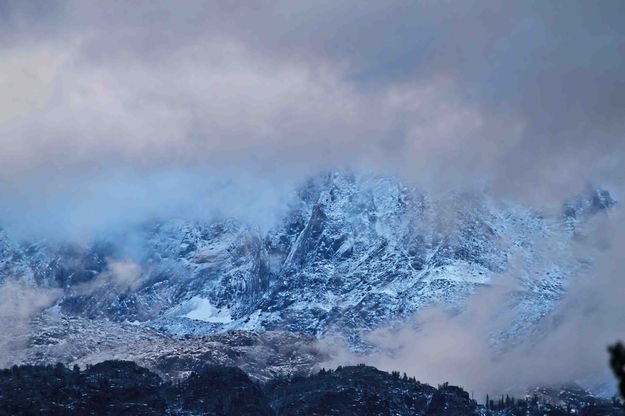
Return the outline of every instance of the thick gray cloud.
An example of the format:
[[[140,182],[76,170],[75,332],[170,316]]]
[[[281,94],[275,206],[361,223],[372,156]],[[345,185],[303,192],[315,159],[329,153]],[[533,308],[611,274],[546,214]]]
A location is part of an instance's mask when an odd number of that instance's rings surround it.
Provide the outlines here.
[[[624,9],[622,2],[429,2],[199,2],[95,2],[85,1],[32,2],[4,1],[1,8],[3,96],[0,102],[1,177],[12,180],[32,175],[67,174],[122,165],[151,169],[165,164],[174,166],[238,164],[294,174],[340,164],[374,164],[377,169],[398,171],[417,181],[442,180],[444,185],[466,185],[469,181],[541,200],[555,193],[560,197],[578,189],[589,180],[621,180],[625,112]]]

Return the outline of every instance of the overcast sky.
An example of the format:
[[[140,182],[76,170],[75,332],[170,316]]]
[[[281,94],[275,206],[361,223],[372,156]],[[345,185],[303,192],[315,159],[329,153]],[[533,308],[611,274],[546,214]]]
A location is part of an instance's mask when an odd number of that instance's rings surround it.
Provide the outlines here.
[[[234,175],[237,183],[292,181],[323,169],[347,166],[391,173],[425,187],[450,188],[476,186],[539,204],[561,200],[593,182],[618,188],[623,180],[625,148],[625,1],[342,1],[52,1],[0,1],[0,189],[4,195],[0,210],[7,218],[49,194],[63,195],[63,206],[87,190],[108,190],[107,198],[148,188],[150,196],[157,193],[163,176],[186,179],[170,182],[170,190],[190,195],[198,185],[194,177]]]

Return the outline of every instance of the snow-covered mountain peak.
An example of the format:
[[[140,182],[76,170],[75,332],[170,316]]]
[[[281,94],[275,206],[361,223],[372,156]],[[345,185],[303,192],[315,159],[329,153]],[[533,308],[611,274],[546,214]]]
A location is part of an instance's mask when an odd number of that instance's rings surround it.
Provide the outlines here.
[[[231,218],[206,222],[176,219],[158,220],[128,233],[132,238],[113,238],[84,249],[66,246],[18,244],[0,229],[0,274],[30,278],[35,285],[63,288],[64,294],[56,305],[62,313],[94,319],[104,318],[122,322],[136,322],[178,335],[203,335],[230,330],[286,330],[321,335],[337,331],[357,343],[361,333],[393,321],[405,319],[426,305],[442,302],[458,308],[476,289],[488,285],[514,268],[520,287],[515,308],[520,320],[516,331],[532,325],[552,309],[565,289],[567,278],[580,267],[580,260],[570,257],[571,229],[579,226],[588,217],[604,211],[616,203],[607,192],[599,190],[565,203],[563,217],[550,217],[527,207],[496,200],[482,193],[452,194],[434,198],[389,177],[335,171],[309,179],[299,190],[283,220],[265,234],[253,226]],[[116,291],[109,285],[96,284],[112,273],[111,262],[132,261],[140,271],[132,290]],[[80,285],[95,281],[88,292]],[[126,260],[129,245],[135,255]]]

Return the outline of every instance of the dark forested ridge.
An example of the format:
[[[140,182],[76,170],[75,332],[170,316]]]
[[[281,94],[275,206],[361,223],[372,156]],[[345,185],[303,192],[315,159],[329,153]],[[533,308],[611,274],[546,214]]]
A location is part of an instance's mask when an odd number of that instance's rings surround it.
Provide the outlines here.
[[[435,388],[394,372],[390,374],[368,366],[340,367],[334,371],[322,371],[314,376],[272,381],[265,386],[266,393],[277,415],[374,415],[469,415],[478,414],[476,404],[465,391],[458,387],[445,385]]]
[[[563,415],[575,412],[580,415],[620,415],[623,410],[614,403],[579,394],[554,395],[564,400],[558,403],[536,396],[517,401],[509,397],[492,400],[485,406],[477,403],[461,388],[445,384],[434,388],[397,372],[387,373],[368,366],[340,367],[333,371],[324,370],[313,376],[274,380],[262,385],[255,383],[240,369],[231,367],[209,366],[179,382],[171,383],[162,381],[156,374],[131,362],[123,361],[107,361],[81,370],[77,367],[70,369],[60,364],[53,366],[17,366],[0,371],[0,415],[235,415],[239,416],[326,415],[364,416],[373,415],[450,415],[495,415],[506,416]]]

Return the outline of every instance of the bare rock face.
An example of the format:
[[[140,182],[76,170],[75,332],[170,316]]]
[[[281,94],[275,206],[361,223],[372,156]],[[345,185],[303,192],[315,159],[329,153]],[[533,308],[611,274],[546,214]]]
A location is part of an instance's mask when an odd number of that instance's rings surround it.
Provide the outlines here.
[[[286,377],[311,374],[319,363],[328,359],[316,345],[315,340],[311,335],[286,332],[266,332],[232,331],[199,338],[188,337],[180,339],[150,328],[104,320],[90,320],[81,318],[44,314],[32,322],[31,335],[23,362],[41,364],[60,362],[70,367],[76,364],[83,367],[111,359],[132,361],[158,374],[165,379],[180,379],[211,365],[233,366],[241,368],[257,381],[264,381],[277,377]]]

